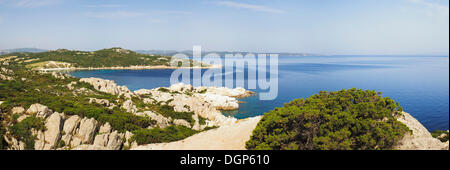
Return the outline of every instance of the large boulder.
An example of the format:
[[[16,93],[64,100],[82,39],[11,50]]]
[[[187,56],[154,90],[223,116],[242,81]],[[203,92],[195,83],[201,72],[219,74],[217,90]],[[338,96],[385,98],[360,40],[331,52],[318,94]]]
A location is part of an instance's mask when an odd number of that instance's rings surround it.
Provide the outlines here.
[[[125,109],[127,112],[132,113],[136,113],[138,111],[137,107],[133,104],[132,100],[128,100],[124,102],[123,103],[121,108]]]
[[[44,132],[33,129],[31,131],[34,136],[36,136],[34,147],[36,147],[33,149],[38,150],[44,150],[45,142],[46,144]]]
[[[90,144],[93,142],[95,133],[97,129],[98,122],[94,119],[93,118],[89,119],[85,118],[81,120],[78,131],[76,135],[74,135],[74,138],[71,143],[72,146],[76,146],[82,144]]]
[[[42,105],[38,103],[34,104],[33,103],[27,111],[28,114],[33,114],[37,116],[38,117],[45,118],[51,115],[52,113],[52,111],[46,106]]]
[[[119,95],[119,96],[123,95],[127,98],[131,98],[131,96],[135,95],[125,86],[121,86],[117,85],[114,81],[97,78],[84,78],[80,79],[80,82],[85,82],[90,84],[94,86],[95,89],[103,92],[115,95]]]
[[[208,93],[218,95],[231,97],[236,98],[242,98],[250,96],[253,93],[249,91],[248,91],[243,88],[239,87],[234,89],[223,87],[197,87],[196,90],[198,92],[205,91],[206,89],[206,93]]]
[[[159,114],[157,114],[151,111],[144,111],[146,112],[142,112],[136,113],[136,115],[141,116],[147,116],[151,118],[151,119],[156,121],[157,122],[157,126],[161,128],[164,128],[170,125],[171,119],[172,118],[167,118]]]
[[[44,131],[44,135],[45,141],[44,150],[55,149],[57,149],[55,147],[61,136],[61,133],[60,133],[63,123],[62,125],[63,120],[60,114],[56,112],[55,112],[48,118],[45,125],[46,129],[45,133]]]
[[[21,114],[25,112],[25,109],[22,107],[14,107],[11,109],[11,113],[14,114]]]
[[[78,115],[75,115],[70,117],[64,122],[63,131],[64,134],[61,139],[62,140],[64,141],[66,145],[70,146],[70,144],[72,140],[72,138],[76,130],[76,129],[80,123],[81,119]]]
[[[173,120],[173,122],[174,125],[184,126],[190,128],[191,128],[191,124],[185,120],[183,119],[177,119]]]
[[[121,148],[124,141],[125,134],[120,133],[117,131],[113,131],[115,132],[107,133],[103,133],[96,136],[93,145],[94,147],[92,148],[96,148],[100,150],[118,150]]]
[[[205,94],[198,94],[194,95],[197,96],[201,98],[212,105],[214,107],[219,110],[235,110],[239,108],[239,103],[237,99],[236,101],[236,98],[220,95],[215,94],[211,93],[207,93]]]
[[[193,86],[188,84],[180,83],[176,84],[174,84],[169,87],[169,90],[175,92],[180,92],[182,93],[186,91],[190,91],[193,90]]]

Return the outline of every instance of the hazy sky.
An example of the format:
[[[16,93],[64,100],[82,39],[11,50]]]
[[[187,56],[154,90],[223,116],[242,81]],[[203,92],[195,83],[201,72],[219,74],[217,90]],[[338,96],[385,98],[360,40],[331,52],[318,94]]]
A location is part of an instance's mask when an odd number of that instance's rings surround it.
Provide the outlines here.
[[[192,49],[192,45],[200,45],[207,50],[229,50],[271,52],[305,52],[325,54],[420,54],[449,55],[449,0],[443,0],[246,0],[129,0],[125,1],[113,0],[0,0],[0,49],[31,47],[47,49],[63,48],[85,50],[94,50],[103,48],[120,47],[134,50],[141,49],[166,49],[181,50]]]

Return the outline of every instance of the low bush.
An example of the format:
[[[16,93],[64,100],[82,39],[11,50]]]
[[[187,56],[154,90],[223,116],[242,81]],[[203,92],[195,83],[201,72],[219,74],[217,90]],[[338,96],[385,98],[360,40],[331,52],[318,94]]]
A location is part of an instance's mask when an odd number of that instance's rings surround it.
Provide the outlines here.
[[[25,144],[25,149],[34,149],[34,140],[37,138],[31,133],[30,129],[33,129],[43,131],[45,130],[44,120],[42,118],[38,118],[34,116],[31,116],[26,118],[20,122],[13,125],[8,128],[11,133],[11,135],[15,138],[20,141],[23,141]]]
[[[136,141],[139,145],[153,143],[159,143],[176,141],[184,139],[195,134],[199,132],[200,131],[193,130],[184,126],[170,126],[163,129],[159,128],[147,129],[140,129],[132,132],[135,134],[131,137],[131,141]]]
[[[362,150],[391,149],[409,130],[407,126],[396,120],[396,116],[402,115],[402,108],[393,100],[388,97],[382,97],[381,94],[374,91],[351,89],[335,92],[326,92],[324,91],[305,99],[297,99],[284,105],[285,106],[266,113],[253,132],[251,138],[246,144],[246,149],[269,150]]]

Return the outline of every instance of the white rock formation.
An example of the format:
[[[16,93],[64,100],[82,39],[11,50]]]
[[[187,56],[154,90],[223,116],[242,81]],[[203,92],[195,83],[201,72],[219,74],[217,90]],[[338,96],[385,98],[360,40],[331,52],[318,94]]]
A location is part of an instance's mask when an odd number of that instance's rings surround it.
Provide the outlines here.
[[[235,110],[239,108],[239,104],[237,99],[235,98],[209,93],[205,93],[207,94],[195,94],[196,97],[200,97],[201,98],[212,105],[214,107],[219,110]]]
[[[29,109],[27,111],[28,114],[34,114],[38,117],[45,118],[51,115],[52,113],[52,112],[48,107],[37,103],[38,104],[35,104],[31,105]]]
[[[97,129],[98,122],[95,119],[91,118],[92,119],[83,118],[80,122],[80,128],[78,129],[76,134],[75,134],[71,144],[73,145],[71,146],[76,146],[82,144],[88,144],[92,143],[94,139],[94,135]]]
[[[11,113],[14,114],[21,114],[25,112],[25,109],[22,107],[14,107],[11,109]]]
[[[80,82],[85,82],[90,84],[94,86],[95,89],[103,92],[115,95],[119,95],[119,96],[123,95],[127,98],[131,98],[131,96],[135,95],[125,86],[121,86],[117,85],[114,81],[97,78],[84,78],[80,79]]]
[[[400,141],[398,145],[394,147],[395,149],[404,150],[438,150],[445,149],[449,147],[449,143],[448,142],[444,143],[437,139],[432,137],[429,131],[417,120],[409,114],[405,112],[403,112],[403,116],[400,116],[397,120],[403,123],[407,126],[408,126],[411,131],[412,129],[412,134],[408,134]]]
[[[89,101],[89,103],[96,103],[101,105],[110,109],[112,109],[117,106],[113,103],[112,103],[108,100],[104,99],[90,98]]]
[[[45,122],[46,131],[44,132],[44,136],[45,144],[43,149],[46,150],[55,149],[56,145],[59,140],[61,136],[60,132],[62,127],[63,127],[62,121],[63,121],[61,116],[59,113],[55,112],[48,118],[46,124]]]
[[[75,135],[76,130],[80,123],[81,119],[78,115],[75,115],[70,117],[64,122],[63,131],[64,134],[61,139],[64,141],[67,146],[73,146],[71,143],[73,135]]]
[[[173,122],[174,125],[184,126],[190,128],[191,128],[191,127],[190,123],[183,119],[177,119],[173,120]]]
[[[159,114],[157,114],[151,111],[144,111],[146,112],[142,112],[136,113],[136,115],[141,116],[147,116],[151,118],[151,119],[156,121],[157,122],[157,126],[160,128],[164,128],[170,125],[171,119],[172,118],[167,118]]]
[[[136,113],[138,111],[137,107],[133,104],[132,100],[128,100],[124,102],[123,103],[121,107],[121,108],[125,109],[127,112],[132,113]]]

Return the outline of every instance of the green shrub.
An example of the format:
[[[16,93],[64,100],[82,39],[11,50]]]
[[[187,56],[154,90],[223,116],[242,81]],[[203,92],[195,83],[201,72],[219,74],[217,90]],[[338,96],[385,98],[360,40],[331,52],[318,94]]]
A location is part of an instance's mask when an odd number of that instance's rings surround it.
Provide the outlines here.
[[[149,126],[154,124],[156,122],[149,118],[137,116],[131,113],[125,112],[117,107],[114,109],[109,109],[95,103],[89,104],[89,98],[95,98],[106,99],[110,101],[116,100],[118,96],[96,91],[92,85],[77,81],[80,79],[74,78],[59,79],[47,74],[41,74],[31,71],[27,71],[22,68],[16,68],[14,71],[16,76],[27,78],[30,82],[23,82],[18,80],[10,81],[6,81],[0,80],[0,100],[5,102],[1,107],[2,110],[9,110],[17,106],[27,108],[31,105],[37,103],[47,106],[56,112],[63,113],[67,115],[78,115],[82,117],[93,118],[102,123],[110,122],[112,128],[121,132],[127,131],[133,131],[140,128],[146,128]],[[73,91],[64,86],[74,81],[78,83],[73,87],[80,88],[84,88],[89,89],[95,92],[95,94],[78,95],[78,96],[73,95]]]
[[[149,106],[151,110],[160,114],[164,116],[165,117],[170,117],[173,119],[183,119],[190,123],[192,127],[195,123],[195,120],[191,117],[195,114],[192,112],[176,112],[172,106],[165,105],[161,105],[157,104],[159,105],[149,105]]]
[[[438,139],[442,142],[447,142],[449,139],[449,133],[450,132],[441,130],[437,130],[431,133],[431,134],[433,137]],[[440,136],[443,134],[447,134],[445,136],[441,138]]]
[[[157,91],[168,93],[170,92],[170,90],[166,88],[162,87],[157,89],[159,90]]]
[[[184,139],[195,134],[199,132],[200,131],[193,130],[184,126],[170,126],[163,129],[159,128],[147,129],[140,129],[132,132],[135,134],[131,137],[131,141],[136,141],[139,145],[153,143],[159,143],[176,141]]]
[[[37,138],[31,133],[31,129],[39,130],[40,131],[44,131],[45,129],[44,121],[42,118],[38,118],[34,116],[31,116],[26,118],[20,122],[13,125],[8,128],[11,133],[11,135],[17,139],[17,140],[22,141],[25,143],[25,149],[34,149],[34,140]]]
[[[343,90],[336,92],[322,92],[305,99],[297,99],[265,114],[261,121],[259,122],[250,139],[246,144],[246,149],[269,150],[361,150],[390,149],[409,131],[407,126],[396,120],[395,116],[399,116],[403,112],[399,104],[387,97],[382,98],[381,94],[374,91],[366,91],[354,89],[348,90]]]

